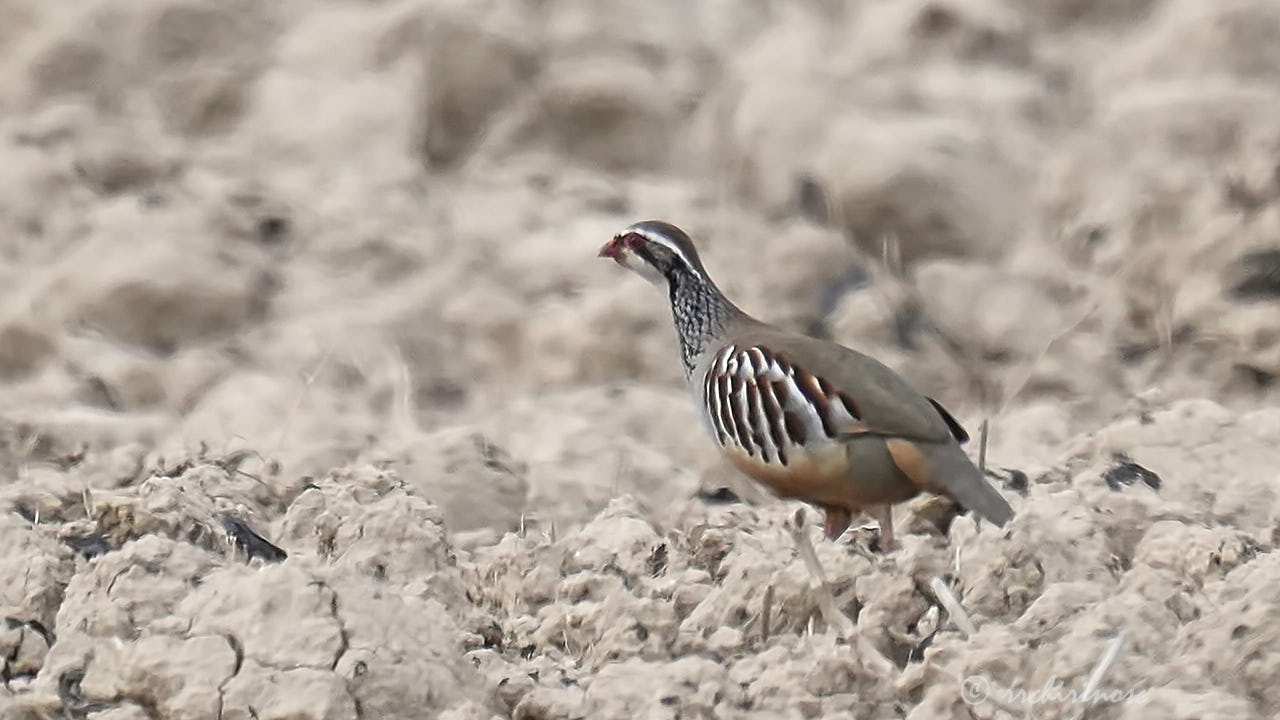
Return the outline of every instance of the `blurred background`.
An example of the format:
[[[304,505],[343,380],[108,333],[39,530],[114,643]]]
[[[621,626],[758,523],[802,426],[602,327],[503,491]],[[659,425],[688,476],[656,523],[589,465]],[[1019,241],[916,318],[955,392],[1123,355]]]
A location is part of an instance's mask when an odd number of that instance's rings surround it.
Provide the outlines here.
[[[687,470],[696,452],[665,298],[594,255],[613,232],[639,218],[667,218],[690,231],[722,288],[757,317],[849,344],[891,364],[972,423],[991,416],[995,447],[1026,456],[1129,409],[1181,397],[1209,397],[1234,406],[1268,402],[1280,364],[1280,22],[1274,2],[1129,1],[729,2],[200,2],[68,3],[7,0],[0,25],[2,111],[0,398],[5,417],[63,444],[140,442],[174,452],[251,448],[304,475],[367,455],[421,454],[423,432],[479,422],[536,464],[611,453],[634,467],[591,474],[670,473],[628,456],[658,454]],[[589,509],[601,507],[614,488],[596,482]],[[616,387],[633,387],[640,397],[619,401]],[[532,488],[555,506],[555,490]]]
[[[626,493],[652,511],[735,482],[722,476],[683,388],[669,308],[662,294],[595,255],[614,232],[638,219],[666,218],[691,232],[714,279],[744,310],[773,323],[839,341],[882,359],[948,406],[970,430],[991,419],[991,463],[1032,473],[1047,471],[1077,435],[1187,399],[1210,399],[1234,414],[1275,404],[1280,372],[1280,4],[1266,0],[536,0],[510,1],[0,0],[0,473],[21,480],[6,491],[30,513],[79,523],[84,488],[127,489],[149,470],[214,459],[254,476],[257,529],[271,538],[287,530],[283,512],[315,478],[347,465],[394,469],[412,491],[435,504],[459,549],[486,547],[517,527],[576,528]],[[84,458],[106,458],[94,475],[65,477]]]

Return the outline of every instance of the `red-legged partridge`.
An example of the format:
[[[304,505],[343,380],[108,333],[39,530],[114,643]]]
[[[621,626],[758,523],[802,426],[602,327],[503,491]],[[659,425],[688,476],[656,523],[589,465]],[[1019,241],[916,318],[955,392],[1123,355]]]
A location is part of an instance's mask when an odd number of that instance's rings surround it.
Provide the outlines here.
[[[800,499],[824,510],[826,535],[834,541],[847,529],[855,512],[868,512],[880,522],[882,550],[894,547],[890,507],[926,491],[946,496],[997,525],[1004,525],[1014,513],[960,447],[969,435],[939,403],[918,393],[900,376],[877,360],[839,345],[782,330],[751,318],[724,296],[706,272],[687,233],[664,221],[644,221],[629,226],[601,248],[600,253],[668,290],[687,382],[710,435],[734,466],[782,498]]]

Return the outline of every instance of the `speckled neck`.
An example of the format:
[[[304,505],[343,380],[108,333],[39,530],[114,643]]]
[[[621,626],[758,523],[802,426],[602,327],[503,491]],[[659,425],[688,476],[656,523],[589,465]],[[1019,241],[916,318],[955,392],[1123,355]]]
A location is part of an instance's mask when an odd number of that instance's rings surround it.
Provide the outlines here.
[[[686,379],[690,378],[703,351],[710,345],[723,338],[730,320],[740,312],[718,289],[710,280],[683,266],[675,266],[667,276],[670,298]]]

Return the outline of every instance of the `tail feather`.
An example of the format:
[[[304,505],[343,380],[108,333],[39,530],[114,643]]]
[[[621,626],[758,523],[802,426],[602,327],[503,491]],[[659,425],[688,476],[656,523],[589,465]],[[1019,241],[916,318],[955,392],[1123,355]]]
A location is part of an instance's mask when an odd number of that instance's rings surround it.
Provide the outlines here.
[[[983,474],[958,445],[948,443],[932,446],[927,452],[933,466],[934,480],[949,495],[963,506],[999,526],[1005,525],[1014,515],[1014,511],[998,490],[987,481]]]
[[[893,446],[907,441],[890,441],[890,450],[898,467],[918,485],[951,498],[967,509],[976,513],[998,526],[1003,526],[1013,517],[1014,511],[996,488],[990,484],[957,443],[909,443],[910,447]],[[923,456],[924,462],[901,462],[909,456],[920,457],[916,453]]]

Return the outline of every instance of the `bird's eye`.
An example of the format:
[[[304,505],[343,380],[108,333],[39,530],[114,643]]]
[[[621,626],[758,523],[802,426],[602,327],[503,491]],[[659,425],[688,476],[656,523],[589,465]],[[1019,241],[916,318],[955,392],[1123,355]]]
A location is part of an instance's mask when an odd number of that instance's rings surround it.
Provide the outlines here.
[[[640,235],[636,233],[626,233],[621,239],[623,244],[627,249],[634,250],[645,244],[644,238]]]

